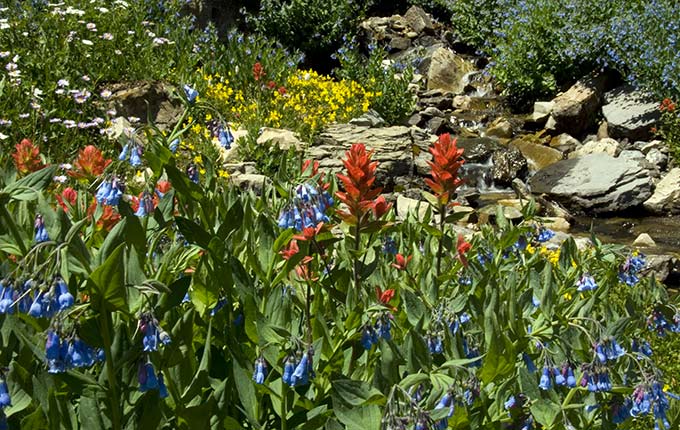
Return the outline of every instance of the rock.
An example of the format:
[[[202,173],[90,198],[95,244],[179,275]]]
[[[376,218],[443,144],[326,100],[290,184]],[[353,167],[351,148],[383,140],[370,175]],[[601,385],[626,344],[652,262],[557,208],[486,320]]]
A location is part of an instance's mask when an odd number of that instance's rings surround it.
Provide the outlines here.
[[[453,107],[457,109],[466,110],[470,109],[471,103],[472,101],[470,96],[466,95],[456,95],[453,99],[452,103]]]
[[[426,126],[427,130],[428,130],[433,134],[438,135],[447,132],[451,131],[447,124],[447,119],[440,117],[434,117],[427,121]]]
[[[642,233],[636,238],[632,244],[633,246],[642,247],[653,247],[657,245],[650,235],[646,233]]]
[[[411,28],[414,32],[418,33],[427,32],[434,32],[434,25],[429,15],[421,8],[417,6],[413,6],[408,9],[403,18],[407,26]]]
[[[420,125],[423,120],[423,116],[418,113],[414,113],[407,121],[407,125],[412,126],[416,126]]]
[[[509,146],[517,148],[528,161],[528,165],[530,170],[536,171],[544,168],[563,159],[563,154],[558,150],[520,138],[510,142]]]
[[[559,135],[552,138],[549,144],[550,147],[558,150],[563,153],[568,154],[572,152],[581,146],[581,144],[579,140],[566,133],[563,133]]]
[[[518,149],[514,148],[511,148],[494,152],[492,157],[493,163],[492,172],[494,184],[502,186],[507,186],[511,184],[515,178],[525,178],[528,172],[528,165],[526,159]]]
[[[265,186],[271,186],[272,183],[270,179],[264,175],[258,174],[236,174],[238,175],[231,176],[230,179],[234,185],[244,190],[249,190],[254,192],[255,194],[260,195],[262,194]]]
[[[409,38],[405,37],[393,37],[390,41],[390,42],[389,46],[391,51],[402,51],[407,49],[410,48],[411,44],[411,40]]]
[[[620,152],[618,158],[630,160],[638,163],[649,169],[652,167],[647,161],[644,155],[640,151],[629,149],[627,149]]]
[[[596,136],[597,140],[601,140],[610,137],[608,131],[608,125],[606,121],[602,121],[599,126],[598,129]]]
[[[436,107],[432,106],[430,106],[421,111],[420,114],[426,117],[444,117],[445,115],[441,110]]]
[[[440,91],[436,90],[434,91],[429,91],[425,93],[421,94],[418,100],[418,105],[425,108],[429,107],[433,107],[443,111],[454,108],[454,98],[453,94],[449,93],[443,93]]]
[[[609,138],[595,141],[590,141],[581,146],[571,153],[569,154],[569,158],[575,158],[590,154],[604,153],[614,157],[619,155],[622,149],[620,145],[616,140]]]
[[[667,153],[668,152],[667,148],[662,141],[658,140],[654,140],[649,142],[635,142],[640,144],[640,149],[643,154],[647,155],[651,150],[656,149],[663,153]]]
[[[568,232],[571,226],[569,222],[565,218],[559,217],[543,217],[541,218],[543,226],[553,231]]]
[[[664,170],[668,162],[668,155],[663,153],[658,149],[651,149],[646,155],[645,157],[648,162],[659,170]]]
[[[671,276],[677,278],[680,267],[680,262],[676,257],[669,255],[647,255],[647,263],[643,271],[645,275],[649,274],[655,277],[658,282],[666,283],[667,285],[672,282]]]
[[[247,130],[243,129],[233,130],[232,133],[234,140],[228,150],[224,148],[216,141],[218,140],[213,140],[214,147],[219,151],[220,155],[220,160],[223,164],[228,165],[226,164],[241,163],[241,158],[239,148],[242,139],[247,138],[248,134]]]
[[[550,115],[551,112],[554,106],[554,101],[538,101],[534,103],[534,108],[532,114],[528,116],[527,121],[535,123],[545,123]]]
[[[458,56],[448,49],[444,48],[437,48],[432,55],[427,75],[428,80],[427,85],[427,89],[440,89],[454,93],[461,93],[464,87],[463,78],[468,72],[474,70],[474,66],[469,62]]]
[[[287,150],[292,147],[299,151],[303,150],[304,145],[297,137],[295,133],[289,130],[266,127],[263,127],[257,139],[257,145],[263,145],[267,143],[277,145],[283,150]]]
[[[115,109],[119,115],[138,118],[145,122],[148,117],[158,127],[162,130],[169,130],[179,121],[182,111],[182,103],[172,95],[174,89],[171,85],[160,82],[145,82],[123,82],[107,85],[106,89],[110,90],[112,94],[108,102],[109,107]]]
[[[673,168],[657,183],[653,194],[648,200],[644,202],[644,207],[649,211],[656,213],[669,213],[676,214],[680,213],[680,168]]]
[[[573,209],[593,213],[612,213],[634,208],[639,206],[652,195],[652,182],[647,170],[633,160],[622,158],[615,158],[603,153],[586,155],[582,157],[560,161],[540,170],[530,179],[529,183],[534,193],[545,194]]]
[[[423,176],[428,175],[429,169],[427,163],[431,158],[428,148],[437,137],[419,129],[400,126],[373,128],[363,127],[350,124],[332,124],[325,128],[314,141],[313,145],[305,150],[305,157],[314,159],[319,161],[321,169],[334,173],[343,169],[342,159],[353,143],[360,142],[365,144],[368,150],[374,150],[373,160],[380,163],[377,171],[378,181],[382,186],[392,187],[397,177],[413,177],[414,171]],[[418,147],[416,152],[413,147]]]
[[[551,101],[554,103],[549,122],[545,126],[558,132],[566,132],[577,135],[587,130],[592,124],[601,103],[606,82],[603,75],[587,76],[580,80],[565,92],[559,95]]]
[[[495,218],[497,210],[497,207],[501,207],[503,211],[505,218],[511,221],[515,221],[523,219],[523,216],[520,210],[515,207],[511,206],[497,205],[488,205],[478,210],[479,216],[479,220],[483,223],[487,220],[492,223]]]
[[[486,131],[486,135],[501,138],[511,138],[513,134],[513,128],[511,123],[506,119],[502,118],[498,118],[491,123],[488,127]]]
[[[398,194],[396,201],[396,210],[397,218],[402,221],[406,220],[410,212],[411,213],[415,213],[416,219],[420,220],[424,219],[425,214],[429,206],[426,201],[419,200],[411,198]]]
[[[371,109],[359,116],[359,117],[351,119],[349,122],[351,124],[367,127],[380,127],[385,125],[385,121],[380,115],[379,113],[372,109]]]
[[[626,85],[617,88],[605,94],[605,100],[606,104],[602,107],[602,112],[609,126],[609,132],[612,137],[621,138],[627,138],[631,140],[645,140],[651,136],[651,128],[657,123],[660,118],[660,112],[658,108],[658,104],[654,99],[652,95],[636,90],[631,85]]]
[[[494,140],[489,138],[471,138],[459,137],[457,140],[457,147],[464,149],[463,157],[467,163],[483,163],[489,160],[494,152],[505,149],[504,147]]]

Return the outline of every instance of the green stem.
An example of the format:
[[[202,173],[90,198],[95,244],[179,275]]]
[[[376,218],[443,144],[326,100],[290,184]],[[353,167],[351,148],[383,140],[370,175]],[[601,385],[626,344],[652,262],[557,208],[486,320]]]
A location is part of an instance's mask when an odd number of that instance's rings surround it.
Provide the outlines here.
[[[287,430],[287,407],[286,403],[287,393],[287,385],[284,383],[282,383],[281,408],[280,415],[281,413],[281,430]]]
[[[111,314],[108,312],[103,312],[100,314],[102,325],[102,334],[104,342],[104,350],[106,359],[107,379],[108,379],[110,395],[109,396],[112,417],[112,430],[119,430],[122,428],[121,421],[120,399],[118,394],[116,377],[113,363],[111,331],[112,327]]]
[[[436,276],[438,280],[441,275],[441,264],[443,253],[444,231],[444,226],[446,214],[446,205],[441,203],[440,204],[439,212],[440,216],[439,225],[439,230],[441,234],[439,241],[437,253],[436,272]],[[434,282],[434,288],[435,298],[438,297],[439,289],[439,281]]]
[[[0,208],[0,214],[5,220],[11,233],[14,237],[22,253],[22,256],[24,256],[28,253],[28,249],[26,247],[17,227],[12,218],[5,205],[1,205]]]
[[[360,240],[361,222],[358,216],[357,218],[357,223],[355,231],[355,248],[356,254],[354,258],[354,268],[353,272],[355,291],[353,295],[356,294],[357,302],[360,298],[361,281],[359,273],[360,267],[360,263],[358,255],[360,250]]]

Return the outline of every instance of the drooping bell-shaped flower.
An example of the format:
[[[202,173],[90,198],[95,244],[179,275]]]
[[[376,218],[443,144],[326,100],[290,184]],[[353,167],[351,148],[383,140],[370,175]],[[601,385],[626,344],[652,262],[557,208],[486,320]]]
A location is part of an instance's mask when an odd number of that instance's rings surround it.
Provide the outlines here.
[[[195,164],[192,163],[187,167],[186,172],[187,176],[189,177],[191,181],[197,184],[199,183],[199,173],[197,168]]]
[[[547,390],[551,388],[551,376],[550,378],[551,371],[549,367],[548,366],[544,366],[541,378],[540,377],[539,387],[543,390]]]
[[[169,147],[169,148],[172,153],[176,153],[176,152],[179,147],[180,142],[179,138],[177,138],[170,142]]]
[[[218,130],[217,134],[217,138],[221,147],[225,149],[230,149],[233,142],[234,138],[230,130],[228,125],[221,125]]]
[[[41,243],[49,240],[49,236],[47,231],[45,225],[42,215],[37,214],[35,220],[34,226],[35,230],[35,234],[34,239],[36,243]]]
[[[59,306],[59,310],[64,310],[70,308],[74,303],[74,297],[69,291],[67,285],[61,277],[57,277],[55,281],[59,294],[58,298]]]
[[[139,391],[144,392],[151,390],[155,390],[159,389],[159,382],[155,371],[152,363],[148,362],[143,364],[140,363],[139,369],[138,371]]]
[[[157,375],[158,383],[159,397],[162,399],[167,398],[169,395],[167,387],[164,381],[163,373],[159,371]]]
[[[39,318],[44,316],[43,308],[42,303],[42,291],[37,291],[35,298],[28,311],[28,314],[36,318]]]
[[[196,103],[195,102],[199,94],[197,90],[187,84],[184,84],[183,87],[187,100],[190,104]]]
[[[253,380],[258,384],[263,384],[265,379],[267,375],[267,365],[265,359],[261,357],[256,360],[255,365],[255,370],[253,376]]]
[[[142,161],[141,157],[143,153],[143,149],[141,145],[137,144],[131,146],[130,153],[130,157],[129,161],[131,166],[133,167],[137,167],[141,165]]]
[[[139,200],[139,205],[135,215],[139,217],[143,217],[151,214],[154,210],[154,206],[153,199],[149,193],[145,191],[142,195]]]
[[[128,157],[129,153],[130,145],[129,143],[126,143],[123,147],[118,157],[119,161],[125,161]]]
[[[313,362],[313,351],[310,347],[307,352],[303,355],[300,361],[297,365],[290,379],[290,387],[307,385],[309,381],[314,375],[312,368]]]
[[[10,313],[9,314],[14,313],[13,300],[14,302],[14,290],[13,285],[11,281],[6,281],[4,282],[0,281],[0,314]]]
[[[292,356],[288,356],[284,364],[284,368],[282,378],[283,383],[287,385],[292,385],[292,377],[296,367],[294,358]]]
[[[5,408],[9,406],[11,406],[11,399],[9,393],[7,383],[3,376],[1,379],[0,377],[0,408]]]

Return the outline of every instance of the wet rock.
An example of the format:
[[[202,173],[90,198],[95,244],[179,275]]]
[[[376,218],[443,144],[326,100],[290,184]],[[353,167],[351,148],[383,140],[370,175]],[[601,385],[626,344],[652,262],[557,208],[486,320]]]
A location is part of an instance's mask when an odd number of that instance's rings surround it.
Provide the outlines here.
[[[521,138],[510,141],[510,146],[518,149],[527,160],[530,170],[536,171],[544,168],[563,159],[563,153],[557,150],[543,145],[533,143],[532,141]]]
[[[602,112],[609,126],[609,133],[612,137],[621,138],[627,138],[631,140],[645,140],[651,136],[651,128],[657,123],[660,118],[660,112],[658,108],[658,104],[650,94],[636,90],[631,85],[625,85],[617,88],[605,94],[605,104],[602,108]]]
[[[535,123],[539,123],[543,124],[547,121],[554,106],[554,101],[538,101],[534,103],[534,108],[532,113],[527,117],[527,121]]]
[[[551,115],[545,127],[560,132],[566,132],[577,135],[585,131],[591,126],[602,101],[606,81],[603,75],[589,76],[580,80],[565,92],[559,95],[551,101],[555,104],[551,111]]]
[[[550,147],[558,150],[565,154],[572,152],[581,146],[581,144],[579,140],[566,133],[563,133],[559,135],[552,138],[549,144]]]
[[[490,158],[494,152],[505,149],[504,147],[496,141],[490,138],[469,138],[459,137],[457,140],[457,146],[464,149],[463,157],[467,163],[483,163],[490,159]]]
[[[596,141],[590,141],[581,146],[571,153],[569,154],[569,158],[575,158],[590,154],[604,153],[614,157],[619,155],[622,149],[618,141],[610,138],[606,138]]]
[[[511,138],[513,134],[513,128],[511,123],[506,119],[502,118],[498,118],[491,123],[488,127],[486,131],[486,135],[501,138]]]
[[[642,247],[652,247],[656,246],[656,243],[649,234],[646,233],[642,233],[634,240],[632,244],[633,246]]]
[[[440,89],[452,92],[457,94],[463,92],[464,85],[463,78],[466,74],[474,69],[474,65],[446,48],[438,48],[433,52],[427,75],[428,80],[427,85],[427,89]]]
[[[612,213],[634,208],[639,206],[652,195],[652,182],[647,170],[636,161],[623,158],[614,158],[609,155],[600,153],[587,155],[583,157],[560,161],[540,170],[530,179],[529,183],[534,193],[545,194],[550,198],[558,201],[575,210],[591,213]]]
[[[526,159],[518,149],[514,148],[510,148],[506,150],[501,150],[494,152],[492,157],[493,163],[492,173],[494,182],[496,185],[505,186],[509,186],[515,178],[525,178],[528,172],[528,165]]]
[[[669,213],[676,214],[680,213],[680,168],[673,168],[657,184],[653,194],[648,200],[644,202],[644,207],[649,211],[655,213]]]

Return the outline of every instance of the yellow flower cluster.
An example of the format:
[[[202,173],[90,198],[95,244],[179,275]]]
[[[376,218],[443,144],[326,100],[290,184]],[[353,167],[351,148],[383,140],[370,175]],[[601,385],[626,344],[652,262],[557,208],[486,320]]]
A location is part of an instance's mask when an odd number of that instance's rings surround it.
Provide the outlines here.
[[[203,74],[203,79],[207,85],[207,88],[205,92],[205,98],[210,101],[217,102],[221,104],[226,104],[230,103],[230,97],[234,94],[234,90],[230,87],[228,79],[224,78],[218,74],[213,75]]]

